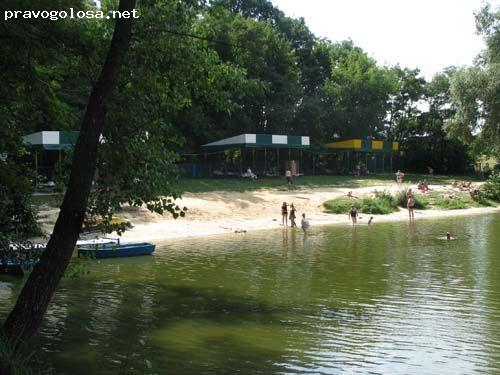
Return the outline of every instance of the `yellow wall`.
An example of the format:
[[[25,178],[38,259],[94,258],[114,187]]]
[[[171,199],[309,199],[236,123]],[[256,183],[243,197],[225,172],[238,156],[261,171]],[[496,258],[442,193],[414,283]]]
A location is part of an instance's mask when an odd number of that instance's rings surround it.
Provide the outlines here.
[[[337,148],[348,149],[346,148],[360,149],[361,147],[361,139],[353,139],[349,140],[334,142],[326,144],[325,146],[329,148]]]

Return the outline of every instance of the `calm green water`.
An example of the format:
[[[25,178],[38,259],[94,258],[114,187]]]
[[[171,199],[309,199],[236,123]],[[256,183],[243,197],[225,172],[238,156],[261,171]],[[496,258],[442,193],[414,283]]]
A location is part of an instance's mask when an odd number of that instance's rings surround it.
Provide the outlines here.
[[[337,226],[316,228],[305,238],[301,231],[270,231],[187,240],[175,240],[161,245],[154,257],[91,262],[89,275],[63,280],[36,344],[44,348],[44,357],[62,373],[81,374],[152,373],[169,374],[233,374],[237,373],[286,374],[308,373],[313,374],[451,374],[500,373],[500,215],[417,222],[412,227],[407,223],[377,223],[372,227]],[[4,276],[0,280],[0,318],[4,318],[20,288],[21,280]],[[448,230],[457,236],[457,240],[447,242],[438,238]]]

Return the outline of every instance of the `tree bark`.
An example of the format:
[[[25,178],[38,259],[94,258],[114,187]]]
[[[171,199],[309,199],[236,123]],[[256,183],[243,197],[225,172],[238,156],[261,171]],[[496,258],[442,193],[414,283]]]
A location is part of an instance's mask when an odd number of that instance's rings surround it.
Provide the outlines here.
[[[34,268],[22,290],[14,307],[3,326],[3,330],[7,338],[15,344],[30,338],[35,335],[41,324],[46,311],[58,284],[66,269],[80,233],[86,210],[87,203],[95,170],[99,139],[103,129],[105,114],[105,102],[115,87],[117,82],[118,72],[121,67],[130,44],[132,23],[132,18],[117,18],[113,35],[107,56],[98,79],[91,92],[75,149],[72,164],[70,177],[68,186],[55,227],[40,261]],[[132,11],[135,7],[136,0],[120,0],[119,11]]]

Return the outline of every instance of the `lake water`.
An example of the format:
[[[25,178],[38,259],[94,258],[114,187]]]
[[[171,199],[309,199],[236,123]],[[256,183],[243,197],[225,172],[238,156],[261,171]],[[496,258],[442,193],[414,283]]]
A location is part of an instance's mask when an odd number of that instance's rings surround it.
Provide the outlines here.
[[[500,214],[419,221],[413,223],[376,223],[371,227],[330,226],[314,227],[306,238],[300,230],[277,230],[169,241],[159,245],[155,256],[148,257],[94,261],[88,265],[88,274],[62,281],[35,345],[43,346],[44,356],[60,373],[81,374],[153,373],[164,374],[420,374],[500,374]],[[21,287],[21,279],[3,276],[0,280],[0,318],[4,319]],[[437,239],[448,230],[458,238],[452,242]]]

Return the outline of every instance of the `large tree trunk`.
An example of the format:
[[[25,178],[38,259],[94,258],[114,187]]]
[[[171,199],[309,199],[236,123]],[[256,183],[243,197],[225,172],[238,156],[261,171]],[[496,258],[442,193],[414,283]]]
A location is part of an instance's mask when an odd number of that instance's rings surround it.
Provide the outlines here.
[[[75,147],[69,183],[54,229],[41,260],[35,267],[23,288],[14,308],[9,315],[3,327],[4,332],[8,339],[15,343],[30,338],[36,333],[42,322],[45,313],[58,284],[68,264],[80,233],[85,214],[95,169],[99,139],[103,129],[105,113],[105,101],[116,85],[118,73],[130,44],[132,22],[132,18],[117,18],[113,37],[100,75],[91,92],[78,139]],[[130,11],[134,9],[136,0],[120,0],[119,11]]]

